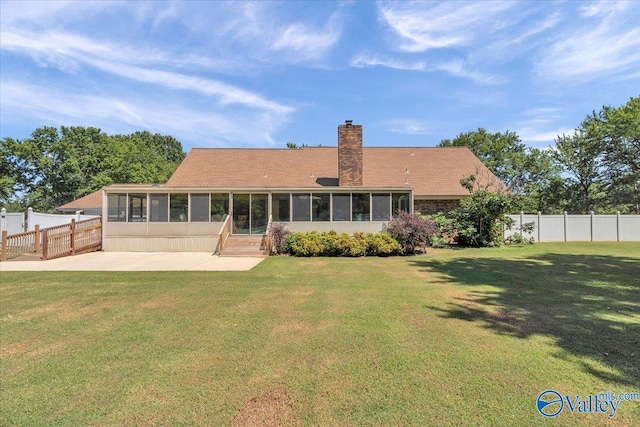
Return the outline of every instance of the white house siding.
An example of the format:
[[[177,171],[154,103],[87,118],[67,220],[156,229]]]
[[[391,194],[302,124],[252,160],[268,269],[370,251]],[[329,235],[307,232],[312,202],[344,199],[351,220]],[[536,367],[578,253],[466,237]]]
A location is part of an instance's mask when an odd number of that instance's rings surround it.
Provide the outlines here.
[[[103,223],[103,251],[144,252],[214,252],[217,246],[219,238],[218,234],[223,224],[222,222],[195,223],[156,223],[144,222],[136,223],[114,222]]]
[[[144,237],[117,236],[113,237],[103,237],[103,251],[112,252],[208,252],[213,253],[216,249],[219,240],[219,236],[162,237]]]
[[[307,232],[314,231],[323,232],[333,230],[339,233],[345,233],[352,234],[356,232],[378,232],[382,231],[384,226],[387,222],[380,221],[336,222],[288,222],[284,223],[290,231],[299,232]]]

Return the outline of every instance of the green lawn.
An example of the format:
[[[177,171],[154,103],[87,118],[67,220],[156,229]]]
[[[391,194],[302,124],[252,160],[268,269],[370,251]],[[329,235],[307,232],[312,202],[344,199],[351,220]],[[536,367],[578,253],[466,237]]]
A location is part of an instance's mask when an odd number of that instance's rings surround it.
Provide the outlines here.
[[[621,403],[615,416],[571,413],[567,408],[554,420],[544,419],[535,408],[536,398],[548,388],[573,396],[604,392],[640,392],[640,244],[583,244],[551,244],[478,250],[431,250],[427,255],[414,257],[343,259],[270,258],[248,273],[184,272],[144,273],[12,273],[0,271],[0,424],[16,426],[65,425],[371,425],[639,425],[640,401]]]

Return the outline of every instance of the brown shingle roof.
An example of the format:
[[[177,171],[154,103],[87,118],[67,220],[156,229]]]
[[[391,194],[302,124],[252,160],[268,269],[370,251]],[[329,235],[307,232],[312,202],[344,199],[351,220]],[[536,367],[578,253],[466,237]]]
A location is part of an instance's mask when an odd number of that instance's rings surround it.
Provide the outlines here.
[[[91,208],[100,208],[102,205],[102,190],[97,190],[99,191],[94,192],[72,201],[68,203],[57,208],[59,210],[79,210]]]
[[[338,147],[308,147],[303,149],[192,149],[169,180],[166,186],[185,187],[240,188],[312,188],[338,185]],[[363,187],[414,188],[414,196],[468,196],[468,191],[459,184],[461,178],[474,174],[484,183],[490,182],[502,189],[503,185],[479,160],[467,147],[406,147],[402,148],[380,147],[363,147]]]

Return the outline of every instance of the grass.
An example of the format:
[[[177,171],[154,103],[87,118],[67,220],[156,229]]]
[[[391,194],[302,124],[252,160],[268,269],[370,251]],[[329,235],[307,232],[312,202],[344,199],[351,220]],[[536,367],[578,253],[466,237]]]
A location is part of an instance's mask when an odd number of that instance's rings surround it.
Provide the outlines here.
[[[425,256],[397,258],[329,259],[270,258],[248,273],[167,272],[159,273],[0,273],[0,424],[13,426],[72,425],[544,425],[550,423],[535,410],[537,394],[547,389],[583,396],[610,390],[614,392],[640,392],[640,244],[547,244],[479,250],[432,250]],[[553,422],[563,425],[636,425],[640,417],[640,402],[622,402],[613,420],[602,414],[575,414],[565,409]]]

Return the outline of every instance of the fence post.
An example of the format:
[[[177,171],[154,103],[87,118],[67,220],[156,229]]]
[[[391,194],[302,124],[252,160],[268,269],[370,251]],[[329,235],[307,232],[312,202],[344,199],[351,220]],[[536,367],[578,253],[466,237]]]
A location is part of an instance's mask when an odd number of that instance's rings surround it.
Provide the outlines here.
[[[6,220],[6,210],[7,209],[4,208],[0,209],[0,230],[5,230],[7,229]]]
[[[71,231],[70,235],[71,255],[75,255],[75,230],[76,220],[72,218],[70,227]]]
[[[594,228],[594,211],[591,211],[590,214],[590,241],[593,242]]]
[[[7,257],[7,237],[8,233],[7,230],[2,230],[2,239],[0,253],[0,261],[6,261]]]
[[[40,228],[39,224],[36,224],[35,228],[34,245],[34,251],[35,253],[39,252],[40,248],[40,241],[41,235]]]
[[[616,226],[617,242],[620,242],[620,213],[618,210],[616,213]]]
[[[538,243],[540,242],[541,230],[540,232],[541,224],[541,211],[538,211],[538,215],[537,232],[537,241]]]
[[[564,242],[567,242],[567,211],[564,211]]]
[[[30,206],[27,211],[27,226],[24,230],[29,231],[33,225],[33,210]]]
[[[42,255],[41,259],[46,261],[48,258],[48,231],[49,231],[46,227],[42,232]]]

